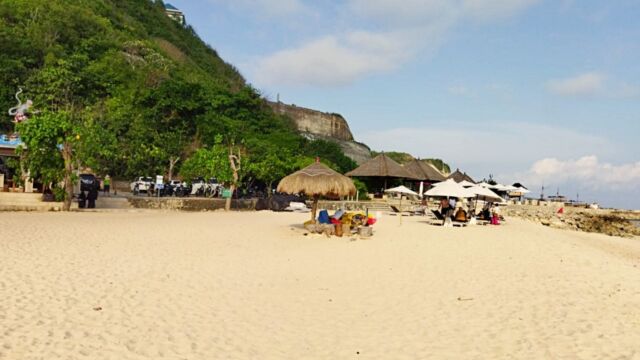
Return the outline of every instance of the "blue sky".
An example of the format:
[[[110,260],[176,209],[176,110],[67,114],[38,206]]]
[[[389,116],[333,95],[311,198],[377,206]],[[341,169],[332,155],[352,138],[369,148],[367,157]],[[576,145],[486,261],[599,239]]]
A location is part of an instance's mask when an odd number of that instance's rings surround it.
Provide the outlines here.
[[[404,151],[420,157],[439,157],[481,180],[491,174],[502,183],[520,181],[538,193],[542,184],[554,194],[556,189],[574,199],[579,192],[582,200],[598,201],[605,205],[640,209],[640,22],[640,2],[636,0],[601,1],[573,0],[346,0],[338,1],[274,0],[171,0],[172,4],[184,11],[188,21],[202,37],[269,99],[279,95],[282,101],[329,112],[339,112],[348,120],[355,137],[375,150]]]

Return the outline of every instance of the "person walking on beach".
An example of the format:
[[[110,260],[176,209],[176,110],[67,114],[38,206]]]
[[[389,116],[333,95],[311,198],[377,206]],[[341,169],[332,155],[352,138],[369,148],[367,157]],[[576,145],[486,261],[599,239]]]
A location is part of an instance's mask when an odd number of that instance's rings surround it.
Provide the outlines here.
[[[103,194],[108,195],[110,195],[110,188],[111,180],[109,175],[107,174],[104,179],[103,182]]]

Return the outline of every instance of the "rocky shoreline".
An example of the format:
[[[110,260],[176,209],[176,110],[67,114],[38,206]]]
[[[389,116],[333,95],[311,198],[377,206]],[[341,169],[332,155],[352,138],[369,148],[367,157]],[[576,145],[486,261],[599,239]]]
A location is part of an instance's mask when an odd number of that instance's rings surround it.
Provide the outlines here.
[[[611,236],[630,237],[640,236],[640,229],[630,221],[639,217],[639,212],[601,209],[590,209],[567,207],[563,207],[563,213],[557,213],[561,206],[557,205],[545,206],[513,205],[505,207],[504,212],[504,216],[512,216],[535,222],[545,226],[560,229],[606,234]]]

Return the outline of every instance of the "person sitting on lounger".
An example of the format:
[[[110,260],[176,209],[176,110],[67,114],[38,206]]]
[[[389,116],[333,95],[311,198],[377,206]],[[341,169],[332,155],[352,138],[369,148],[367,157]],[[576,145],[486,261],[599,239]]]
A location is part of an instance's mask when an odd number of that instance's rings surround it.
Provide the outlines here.
[[[465,222],[468,220],[467,216],[467,212],[462,208],[458,208],[458,209],[454,217],[454,220],[457,221],[461,222]]]
[[[449,201],[446,199],[442,199],[440,203],[440,213],[443,218],[449,216],[450,216],[449,213],[451,209],[450,206]]]

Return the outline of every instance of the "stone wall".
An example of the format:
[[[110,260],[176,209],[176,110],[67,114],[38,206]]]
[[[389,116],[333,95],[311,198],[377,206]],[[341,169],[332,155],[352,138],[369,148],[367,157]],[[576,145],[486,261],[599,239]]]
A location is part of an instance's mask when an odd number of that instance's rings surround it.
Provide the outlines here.
[[[538,223],[547,226],[560,229],[599,233],[615,236],[627,237],[640,236],[640,231],[624,214],[610,210],[598,210],[581,208],[563,207],[563,213],[559,215],[558,211],[561,206],[559,203],[551,206],[511,205],[504,208],[503,214],[506,216],[513,216]]]
[[[205,211],[220,210],[224,209],[226,200],[224,199],[187,198],[157,198],[141,196],[131,196],[128,201],[134,208],[145,209],[179,210],[182,211]],[[234,210],[241,210],[248,211],[255,210],[256,203],[256,199],[233,199],[231,208]]]

